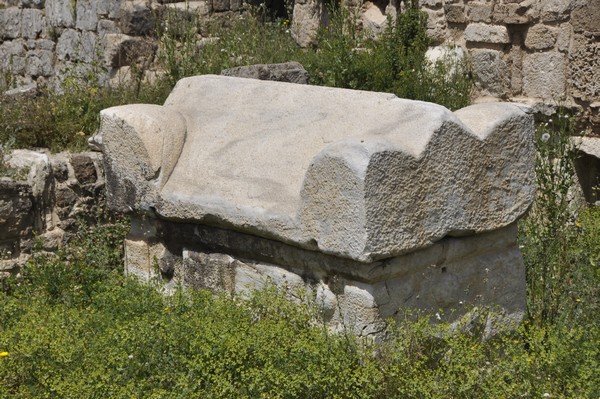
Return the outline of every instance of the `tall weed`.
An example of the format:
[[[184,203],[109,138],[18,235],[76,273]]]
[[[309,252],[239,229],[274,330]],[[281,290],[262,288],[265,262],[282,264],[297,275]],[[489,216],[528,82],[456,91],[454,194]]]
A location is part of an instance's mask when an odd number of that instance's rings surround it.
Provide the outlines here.
[[[536,199],[529,214],[520,224],[521,244],[527,269],[528,295],[528,311],[531,318],[540,324],[573,322],[584,316],[582,312],[584,301],[598,302],[592,298],[598,291],[594,288],[600,283],[595,260],[600,252],[600,246],[587,234],[595,231],[598,222],[596,210],[582,211],[576,208],[572,200],[571,190],[574,183],[575,169],[574,164],[575,148],[571,139],[573,120],[562,108],[548,121],[538,126],[536,142],[537,154],[535,166],[538,186]],[[596,305],[588,307],[586,303],[585,310],[592,311]],[[582,243],[582,237],[586,237]]]

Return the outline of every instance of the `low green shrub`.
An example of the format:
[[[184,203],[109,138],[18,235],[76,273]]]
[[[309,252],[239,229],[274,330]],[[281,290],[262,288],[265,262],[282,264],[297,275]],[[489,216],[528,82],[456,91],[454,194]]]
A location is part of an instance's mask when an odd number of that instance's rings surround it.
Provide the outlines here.
[[[590,265],[594,276],[582,276],[582,301],[575,303],[587,317],[578,317],[576,323],[559,317],[550,322],[526,321],[521,327],[483,340],[478,328],[464,328],[431,321],[431,316],[406,312],[403,321],[389,327],[387,341],[376,343],[341,334],[332,334],[316,317],[319,310],[309,298],[305,302],[289,301],[290,296],[271,287],[243,298],[200,291],[176,291],[168,297],[157,287],[122,276],[123,239],[128,227],[119,221],[81,230],[58,255],[37,253],[22,271],[22,276],[3,280],[0,292],[0,398],[103,398],[107,397],[168,398],[306,398],[519,398],[524,397],[597,398],[600,393],[600,320],[597,305],[600,211],[593,209],[579,217],[580,234],[572,253]],[[486,313],[480,310],[480,320],[486,320]],[[593,311],[582,310],[589,305]]]

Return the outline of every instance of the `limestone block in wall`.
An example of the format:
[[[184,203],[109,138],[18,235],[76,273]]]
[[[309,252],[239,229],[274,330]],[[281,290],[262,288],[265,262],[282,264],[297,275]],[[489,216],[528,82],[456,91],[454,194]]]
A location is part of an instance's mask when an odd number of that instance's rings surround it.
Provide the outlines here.
[[[364,29],[372,35],[376,36],[382,32],[387,25],[387,17],[385,13],[385,10],[381,10],[378,6],[369,1],[368,1],[363,4],[361,14],[359,18],[362,23]]]
[[[65,29],[59,37],[56,47],[56,52],[58,60],[71,62],[82,61],[89,64],[98,59],[99,48],[97,46],[97,36],[94,32],[88,31],[80,32],[73,29]]]
[[[33,50],[27,52],[25,73],[30,76],[35,77],[43,76],[44,77],[48,77],[52,75],[54,71],[53,66],[53,52],[48,50]]]
[[[525,41],[525,45],[528,49],[535,50],[543,50],[551,48],[554,46],[557,40],[559,32],[557,28],[552,27],[541,24],[538,24],[531,27],[527,30]]]
[[[441,7],[443,3],[443,1],[441,0],[419,0],[419,6],[422,7],[427,7],[434,8]]]
[[[97,15],[103,18],[107,18],[114,19],[119,17],[121,8],[126,0],[103,0],[97,2],[96,7]]]
[[[573,26],[569,23],[563,23],[558,29],[558,33],[556,43],[556,47],[559,51],[564,52],[568,52],[571,45],[571,39],[573,36]]]
[[[97,5],[104,1],[92,0],[77,0],[76,5],[76,22],[75,27],[80,30],[96,30],[98,22],[97,9]]]
[[[483,95],[497,97],[502,97],[508,94],[508,90],[510,82],[509,69],[506,63],[503,59],[503,53],[496,50],[474,50],[471,54],[471,58],[472,70],[476,85]]]
[[[0,69],[11,72],[13,75],[23,74],[26,67],[26,54],[25,41],[21,40],[13,40],[11,41],[6,41],[0,45]]]
[[[75,26],[75,10],[73,7],[73,2],[70,0],[46,0],[46,16],[50,25],[50,26],[60,28],[71,28]]]
[[[569,83],[574,97],[597,103],[600,99],[600,38],[595,38],[579,34],[573,35],[572,46],[569,52],[569,60],[568,69]]]
[[[575,2],[571,0],[545,0],[537,2],[537,5],[539,16],[542,22],[553,22],[562,21],[568,19],[571,11]]]
[[[23,9],[21,17],[21,30],[20,37],[28,39],[34,39],[38,37],[41,33],[43,29],[44,21],[43,11],[36,9]]]
[[[212,0],[212,7],[215,12],[226,11],[230,10],[230,0]]]
[[[439,44],[443,43],[446,37],[446,31],[447,25],[445,15],[443,9],[438,9],[434,10],[428,9],[424,9],[428,16],[427,23],[427,33],[428,37],[432,40],[434,44]]]
[[[462,4],[447,4],[444,8],[445,13],[445,17],[448,23],[456,23],[461,24],[467,21],[465,13],[465,6]]]
[[[573,27],[575,32],[600,32],[600,2],[593,0],[583,0],[578,2],[571,14],[570,22]]]
[[[470,23],[464,31],[464,37],[467,42],[484,43],[490,43],[494,44],[496,43],[505,44],[510,42],[508,31],[506,27],[501,25],[490,25],[482,23]]]
[[[22,10],[16,7],[8,7],[10,8],[0,9],[0,39],[15,39],[20,37],[21,33],[22,14]]]
[[[13,150],[5,160],[9,167],[19,171],[17,174],[18,178],[17,184],[21,186],[25,185],[29,194],[27,194],[26,206],[28,215],[26,219],[28,223],[25,230],[20,231],[17,237],[22,238],[34,232],[41,232],[46,228],[46,224],[50,211],[51,170],[49,157],[45,154],[27,150]],[[21,209],[21,206],[15,206],[14,209]],[[16,203],[21,203],[19,198]]]
[[[154,34],[156,27],[155,14],[149,3],[144,0],[134,0],[123,3],[120,9],[117,24],[123,33],[132,36],[144,36]]]
[[[508,3],[495,2],[492,21],[497,24],[508,24],[517,25],[528,24],[533,20],[536,13],[532,8],[533,0],[520,2]]]
[[[479,22],[490,23],[492,22],[492,18],[493,4],[486,2],[472,1],[474,2],[469,1],[465,6],[467,18],[470,22]]]
[[[24,182],[19,182],[3,178],[0,178],[0,240],[14,239],[23,236],[30,235],[35,225],[35,220],[34,197],[31,186]],[[14,249],[10,252],[16,253],[19,249]]]
[[[536,53],[526,54],[523,59],[523,91],[526,96],[541,98],[549,100],[557,100],[565,97],[566,81],[566,56],[558,52],[544,52],[542,53]]]

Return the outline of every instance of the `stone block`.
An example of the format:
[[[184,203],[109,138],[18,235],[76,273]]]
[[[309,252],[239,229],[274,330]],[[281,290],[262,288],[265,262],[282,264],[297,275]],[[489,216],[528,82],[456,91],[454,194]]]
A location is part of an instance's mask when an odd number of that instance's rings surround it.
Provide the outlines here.
[[[43,28],[44,20],[43,11],[36,9],[23,9],[21,17],[22,18],[21,25],[21,30],[20,37],[28,39],[34,39],[38,37],[41,33]]]
[[[524,2],[522,3],[499,3],[495,5],[493,15],[493,22],[497,24],[506,24],[519,25],[531,23],[534,14],[532,14],[529,2]]]
[[[492,17],[493,5],[491,4],[480,2],[469,2],[465,5],[467,18],[471,22],[475,22],[492,23]]]
[[[443,2],[442,0],[419,0],[419,6],[421,7],[438,8],[442,6]]]
[[[10,8],[0,9],[0,39],[15,39],[20,37],[21,33],[22,11],[21,9],[14,7],[8,7]]]
[[[600,2],[593,0],[584,0],[577,3],[571,14],[570,22],[572,25],[575,32],[600,32]]]
[[[474,50],[471,57],[472,69],[476,86],[480,90],[482,95],[497,97],[503,97],[508,93],[509,83],[509,70],[507,64],[502,58],[503,54],[499,51],[493,50]]]
[[[557,28],[547,26],[542,24],[538,24],[529,28],[526,35],[525,40],[525,45],[528,49],[533,50],[543,50],[551,48],[555,46],[559,32]]]
[[[76,5],[76,28],[80,30],[86,30],[88,31],[96,29],[98,23],[97,8],[98,3],[102,3],[102,1],[92,0],[77,0]]]
[[[116,34],[121,32],[114,21],[106,19],[103,19],[98,21],[97,32],[100,39],[104,39],[107,33],[108,34]]]
[[[70,0],[46,0],[46,16],[50,26],[58,28],[73,28],[75,25],[75,10],[73,7],[73,2]]]
[[[26,66],[26,50],[24,41],[20,40],[15,40],[11,41],[7,41],[1,44],[0,45],[0,70],[9,71],[14,75],[16,75],[24,73]]]
[[[151,35],[154,33],[156,25],[155,14],[148,3],[142,0],[134,0],[123,3],[120,9],[117,25],[124,34],[135,36],[144,36]]]
[[[290,63],[274,64],[262,64],[232,68],[221,71],[221,75],[255,79],[277,81],[301,84],[308,84],[309,75],[302,65],[296,62],[288,62]]]
[[[105,18],[115,19],[120,15],[120,11],[123,4],[126,0],[105,0],[97,2],[96,10],[98,17]]]
[[[435,10],[425,9],[428,16],[427,23],[427,34],[429,38],[430,38],[434,45],[440,44],[444,42],[446,38],[446,30],[447,26],[444,11],[443,9],[439,9]]]
[[[74,61],[78,60],[79,50],[80,45],[81,41],[81,34],[77,31],[73,29],[67,29],[62,32],[59,38],[56,45],[56,54],[58,59],[62,61]]]
[[[315,40],[317,32],[320,27],[325,21],[327,17],[326,9],[323,2],[316,0],[304,0],[302,1],[296,1],[294,5],[291,32],[292,36],[298,45],[302,47],[307,47],[312,44]]]
[[[523,62],[523,91],[526,96],[540,98],[550,100],[556,100],[564,98],[566,86],[566,58],[564,54],[556,52],[547,52],[543,53],[539,53],[525,54]]]
[[[493,43],[505,44],[510,42],[508,31],[505,26],[495,25],[489,25],[482,23],[472,23],[467,26],[464,33],[465,40],[468,42],[483,43]]]
[[[573,26],[569,23],[563,23],[559,28],[558,34],[556,42],[556,47],[559,51],[564,52],[568,52],[571,44],[571,39],[573,35]]]
[[[553,22],[562,21],[568,19],[573,6],[575,2],[568,0],[545,0],[537,3],[537,6],[539,10],[539,15],[542,22]]]
[[[213,11],[217,12],[228,11],[230,8],[230,0],[212,0],[212,7]]]
[[[238,11],[242,9],[243,4],[243,0],[230,0],[230,10],[233,11]]]
[[[576,34],[573,36],[572,45],[570,50],[568,68],[569,83],[574,97],[591,102],[597,101],[600,97],[600,42],[584,35]]]
[[[53,57],[54,55],[52,51],[44,50],[35,50],[27,52],[25,73],[30,76],[35,77],[48,77],[52,75],[54,71],[53,68]]]
[[[458,4],[449,4],[444,6],[445,16],[448,23],[456,23],[461,24],[466,22],[465,9],[464,5]]]
[[[0,179],[0,240],[5,240],[22,236],[26,236],[32,234],[35,223],[34,197],[31,186],[24,182],[18,182],[6,179]]]
[[[75,154],[70,158],[70,163],[73,169],[75,177],[80,184],[84,185],[88,184],[92,184],[96,182],[98,178],[96,167],[93,161],[88,155],[84,154]]]

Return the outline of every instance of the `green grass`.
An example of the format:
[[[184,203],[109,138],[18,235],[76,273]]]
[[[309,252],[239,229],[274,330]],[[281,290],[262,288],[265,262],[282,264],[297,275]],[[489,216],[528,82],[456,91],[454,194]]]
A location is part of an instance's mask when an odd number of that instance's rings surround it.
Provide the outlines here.
[[[22,271],[22,276],[3,280],[0,295],[0,397],[11,398],[299,398],[501,398],[542,397],[547,393],[553,398],[597,398],[600,393],[600,319],[593,303],[570,301],[562,309],[571,311],[572,318],[543,322],[530,318],[517,330],[483,341],[479,334],[454,334],[448,325],[431,323],[427,315],[416,316],[407,311],[405,322],[389,328],[390,340],[384,343],[365,342],[343,334],[331,334],[317,319],[318,308],[308,300],[301,304],[289,301],[284,293],[271,288],[245,299],[199,291],[178,291],[167,297],[156,288],[122,276],[122,240],[128,226],[118,222],[83,229],[59,255],[37,254]],[[597,208],[584,212],[577,227],[581,232],[571,254],[588,263],[598,261],[600,212]],[[579,281],[591,289],[598,287],[597,262],[594,275]]]

